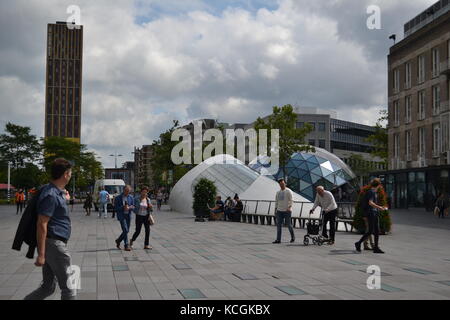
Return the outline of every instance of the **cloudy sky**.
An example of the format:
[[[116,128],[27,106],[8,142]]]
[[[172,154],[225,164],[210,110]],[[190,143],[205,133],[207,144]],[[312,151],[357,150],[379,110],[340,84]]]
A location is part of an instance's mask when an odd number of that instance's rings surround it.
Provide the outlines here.
[[[403,24],[436,1],[433,0],[159,0],[0,0],[0,132],[8,121],[33,128],[33,133],[41,137],[44,133],[45,75],[46,36],[47,24],[68,19],[67,7],[77,4],[81,10],[81,22],[84,27],[84,45],[82,142],[101,156],[104,167],[114,166],[114,159],[108,155],[117,151],[123,155],[120,161],[133,159],[133,147],[149,144],[176,119],[183,123],[199,118],[216,118],[223,122],[251,122],[257,117],[269,114],[273,105],[293,104],[336,110],[339,118],[370,124],[375,124],[380,109],[387,105],[387,54],[392,41],[387,38],[395,32],[399,41],[403,36]],[[368,5],[378,5],[381,10],[381,30],[368,30],[366,23],[369,16],[366,12]]]

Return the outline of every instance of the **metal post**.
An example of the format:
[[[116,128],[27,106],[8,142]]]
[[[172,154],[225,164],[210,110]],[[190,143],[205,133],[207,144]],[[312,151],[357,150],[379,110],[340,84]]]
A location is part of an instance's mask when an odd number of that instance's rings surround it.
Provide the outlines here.
[[[8,205],[10,202],[10,182],[11,184],[10,178],[11,164],[8,160],[8,178],[7,195]]]

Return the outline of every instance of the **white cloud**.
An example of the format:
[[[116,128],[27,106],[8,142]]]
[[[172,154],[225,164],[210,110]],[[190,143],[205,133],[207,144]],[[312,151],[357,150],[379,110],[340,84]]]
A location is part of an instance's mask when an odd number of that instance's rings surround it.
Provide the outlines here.
[[[133,147],[152,142],[158,134],[172,125],[172,119],[177,119],[184,123],[194,118],[217,118],[225,122],[246,122],[269,114],[273,105],[299,104],[335,109],[341,114],[351,114],[353,120],[372,124],[377,120],[377,106],[386,106],[386,56],[389,43],[377,33],[368,33],[365,29],[366,14],[364,5],[371,1],[304,1],[280,0],[278,8],[271,10],[263,8],[252,11],[231,6],[219,13],[211,9],[211,2],[197,0],[183,1],[115,1],[113,6],[108,0],[89,1],[85,0],[21,0],[0,2],[0,58],[0,110],[10,120],[23,125],[32,125],[36,134],[43,135],[44,119],[45,51],[46,24],[67,19],[66,8],[73,3],[80,6],[84,28],[83,112],[82,141],[102,155],[105,165],[112,166],[113,159],[107,156],[116,150],[132,159],[131,153]],[[384,32],[390,32],[390,23],[398,28],[399,12],[411,5],[411,1],[399,0],[394,5],[389,1],[381,1]],[[414,3],[414,10],[424,7],[432,0],[422,0]],[[151,19],[144,23],[136,23],[137,16],[150,15]]]

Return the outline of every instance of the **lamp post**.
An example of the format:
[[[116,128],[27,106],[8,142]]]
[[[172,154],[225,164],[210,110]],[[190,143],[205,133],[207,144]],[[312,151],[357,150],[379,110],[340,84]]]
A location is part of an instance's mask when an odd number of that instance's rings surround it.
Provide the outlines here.
[[[115,154],[112,154],[109,156],[114,157],[115,157],[115,169],[117,169],[117,157],[121,157],[124,155],[119,154],[118,155],[116,151]]]
[[[10,202],[10,182],[11,184],[10,177],[11,167],[11,163],[12,162],[8,161],[8,180],[7,191],[7,195],[8,205]]]

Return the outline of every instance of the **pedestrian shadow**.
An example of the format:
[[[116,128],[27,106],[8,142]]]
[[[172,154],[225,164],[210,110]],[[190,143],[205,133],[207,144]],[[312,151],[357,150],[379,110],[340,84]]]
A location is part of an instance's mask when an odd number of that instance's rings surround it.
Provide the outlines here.
[[[357,254],[359,253],[354,250],[331,250],[329,254],[330,255],[346,255],[353,254]]]
[[[106,249],[92,250],[76,251],[78,253],[92,253],[103,252],[107,252],[120,251],[119,249],[115,248],[109,248],[111,249]]]

